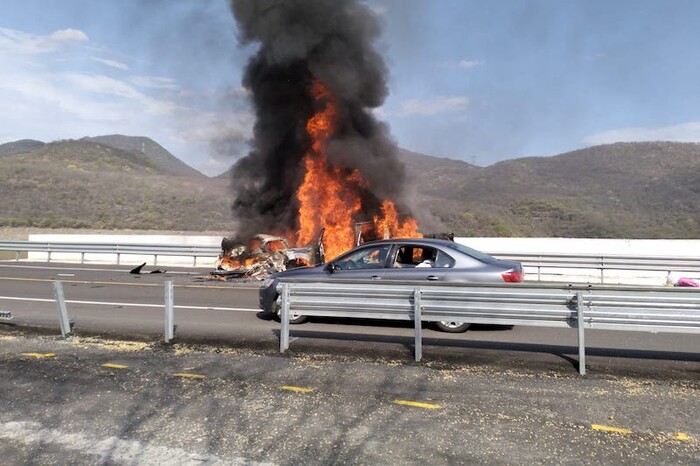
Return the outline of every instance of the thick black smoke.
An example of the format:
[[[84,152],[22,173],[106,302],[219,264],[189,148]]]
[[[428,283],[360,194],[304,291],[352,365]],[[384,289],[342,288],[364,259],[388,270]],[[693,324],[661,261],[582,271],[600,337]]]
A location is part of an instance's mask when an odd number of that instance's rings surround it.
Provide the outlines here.
[[[232,212],[240,225],[239,236],[245,236],[257,232],[295,231],[298,205],[294,196],[304,177],[303,157],[308,152],[310,141],[305,129],[307,120],[320,109],[309,91],[314,80],[320,80],[338,100],[340,111],[338,128],[326,146],[330,164],[349,170],[359,169],[367,183],[366,192],[362,193],[364,218],[355,220],[367,220],[380,213],[379,206],[384,199],[391,199],[403,210],[401,196],[405,170],[396,157],[396,147],[388,135],[388,128],[373,117],[369,110],[381,105],[387,94],[387,70],[383,60],[373,47],[381,28],[377,17],[367,6],[355,0],[231,0],[231,7],[238,24],[239,39],[243,44],[257,43],[259,48],[246,67],[242,85],[251,92],[256,114],[251,152],[237,163],[233,170],[234,203]]]

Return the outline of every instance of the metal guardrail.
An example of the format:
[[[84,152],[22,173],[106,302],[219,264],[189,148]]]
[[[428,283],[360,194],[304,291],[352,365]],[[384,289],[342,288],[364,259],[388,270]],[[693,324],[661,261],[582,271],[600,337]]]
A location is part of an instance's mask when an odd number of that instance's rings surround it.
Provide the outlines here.
[[[58,315],[59,324],[61,332],[63,338],[70,339],[74,336],[73,333],[75,323],[69,316],[62,281],[54,281],[52,284]],[[174,286],[172,280],[167,280],[164,285],[164,294],[165,298],[164,306],[165,310],[164,327],[164,343],[169,343],[173,340],[177,326],[175,325],[174,304]]]
[[[537,281],[541,281],[543,270],[562,269],[587,269],[597,271],[600,279],[600,283],[605,284],[605,271],[627,271],[672,272],[684,273],[694,276],[700,276],[700,257],[671,257],[619,255],[583,254],[551,254],[533,253],[517,254],[496,252],[490,254],[498,258],[520,262],[524,268],[534,270]]]
[[[550,254],[532,253],[520,254],[488,252],[498,258],[522,262],[529,279],[542,280],[543,270],[582,269],[595,270],[600,278],[600,283],[604,285],[606,271],[637,271],[686,273],[692,276],[700,276],[700,257],[670,257],[607,255],[595,254]],[[81,255],[81,263],[85,263],[85,254],[114,254],[118,265],[122,255],[144,255],[153,256],[156,266],[158,256],[171,256],[192,257],[194,266],[196,266],[198,258],[217,258],[221,249],[217,246],[189,246],[165,244],[130,244],[96,243],[43,242],[29,241],[0,241],[0,251],[12,251],[16,253],[15,259],[19,260],[21,252],[38,252],[47,253],[48,261],[52,260],[51,253],[73,253]]]
[[[584,286],[556,286],[536,284],[478,285],[443,283],[426,285],[406,282],[342,281],[323,283],[298,279],[280,281],[281,314],[280,351],[284,352],[289,346],[289,316],[296,313],[309,316],[344,317],[415,321],[415,360],[420,361],[422,354],[422,322],[449,321],[503,325],[523,325],[547,327],[576,328],[578,332],[579,372],[585,375],[585,346],[584,329],[601,329],[688,333],[700,333],[700,293],[694,289]]]
[[[19,260],[21,252],[39,252],[48,254],[48,262],[51,262],[53,253],[73,253],[81,255],[81,264],[85,262],[85,254],[109,254],[116,255],[116,264],[120,263],[121,255],[139,255],[154,256],[154,262],[157,266],[158,256],[170,256],[193,257],[193,266],[197,266],[197,258],[216,258],[220,252],[220,247],[206,246],[193,246],[158,244],[125,244],[103,243],[78,243],[56,242],[16,241],[0,241],[0,251],[12,251],[16,253],[15,260]]]

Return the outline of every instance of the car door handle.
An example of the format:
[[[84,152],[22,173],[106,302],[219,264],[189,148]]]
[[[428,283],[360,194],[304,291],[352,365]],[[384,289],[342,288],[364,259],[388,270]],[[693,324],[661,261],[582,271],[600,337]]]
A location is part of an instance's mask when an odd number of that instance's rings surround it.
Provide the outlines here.
[[[381,276],[375,275],[374,275],[370,278],[373,280],[377,280],[381,279]]]
[[[428,277],[427,275],[427,280],[432,281],[440,280],[439,279],[439,277],[434,275],[429,275]]]

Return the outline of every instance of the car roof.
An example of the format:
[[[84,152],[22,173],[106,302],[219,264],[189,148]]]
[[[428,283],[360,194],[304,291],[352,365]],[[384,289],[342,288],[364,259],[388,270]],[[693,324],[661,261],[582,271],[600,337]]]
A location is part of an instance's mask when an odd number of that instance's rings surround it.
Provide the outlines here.
[[[401,244],[424,246],[430,246],[449,250],[451,256],[455,253],[470,257],[479,261],[491,263],[500,262],[505,262],[491,256],[488,254],[457,242],[443,239],[431,238],[395,238],[393,239],[379,240],[366,243],[357,247],[383,245],[403,245]]]
[[[392,238],[390,239],[386,239],[370,241],[362,244],[362,246],[369,244],[395,244],[418,243],[436,245],[448,246],[455,243],[454,241],[432,238]]]

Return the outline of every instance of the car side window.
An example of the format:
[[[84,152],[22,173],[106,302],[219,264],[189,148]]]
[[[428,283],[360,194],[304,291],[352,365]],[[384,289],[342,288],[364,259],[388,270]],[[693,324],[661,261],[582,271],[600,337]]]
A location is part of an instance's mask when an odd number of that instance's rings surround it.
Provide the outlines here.
[[[402,245],[397,250],[397,252],[393,262],[393,268],[429,267],[436,267],[438,254],[440,251],[432,247],[427,246],[409,245]]]
[[[435,267],[442,268],[450,268],[454,267],[455,261],[452,257],[445,253],[441,251],[437,251],[437,257],[435,263]]]
[[[334,265],[335,265],[342,270],[363,269],[377,269],[384,268],[388,254],[391,248],[391,245],[380,245],[382,246],[364,248],[351,254],[334,261]]]

